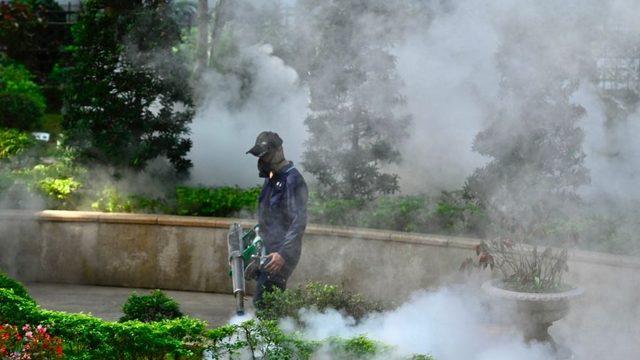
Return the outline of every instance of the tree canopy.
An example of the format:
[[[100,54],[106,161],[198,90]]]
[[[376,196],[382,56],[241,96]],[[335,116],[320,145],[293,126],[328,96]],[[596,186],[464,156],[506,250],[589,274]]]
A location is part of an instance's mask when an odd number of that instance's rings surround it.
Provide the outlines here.
[[[189,130],[188,126],[194,114],[191,91],[188,83],[189,70],[175,48],[181,41],[181,29],[172,1],[152,1],[90,0],[85,2],[77,22],[72,29],[74,41],[70,49],[71,67],[66,70],[68,80],[65,86],[64,126],[70,143],[80,148],[84,158],[118,168],[143,169],[150,160],[160,157],[168,159],[178,173],[185,173],[191,166],[191,162],[185,156],[191,148],[191,140],[187,138]]]

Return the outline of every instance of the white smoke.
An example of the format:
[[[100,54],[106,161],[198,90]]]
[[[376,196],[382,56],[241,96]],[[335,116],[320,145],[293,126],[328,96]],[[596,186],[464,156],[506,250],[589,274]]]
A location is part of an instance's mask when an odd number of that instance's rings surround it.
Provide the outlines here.
[[[518,331],[508,330],[495,331],[496,325],[491,323],[492,318],[476,293],[464,287],[451,287],[433,291],[421,291],[416,293],[405,303],[393,310],[379,314],[374,314],[357,324],[353,319],[331,310],[322,313],[312,310],[301,310],[301,319],[306,325],[302,332],[307,339],[322,340],[336,336],[344,338],[350,338],[361,335],[393,347],[393,358],[400,359],[415,354],[430,354],[439,360],[455,360],[459,359],[480,360],[539,360],[552,358],[552,349],[547,345],[536,343],[526,344]],[[281,326],[288,331],[296,329],[292,321],[284,320]]]
[[[250,66],[251,83],[248,94],[243,94],[242,84],[236,74],[221,74],[212,70],[204,75],[202,93],[204,100],[195,117],[192,128],[193,147],[189,155],[194,164],[192,171],[192,183],[204,185],[227,185],[252,186],[258,184],[256,158],[244,153],[253,146],[256,137],[262,130],[276,131],[284,139],[285,156],[296,163],[300,161],[306,135],[303,123],[308,110],[308,91],[300,85],[297,73],[279,58],[273,55],[271,46],[263,45],[243,49],[240,58]]]

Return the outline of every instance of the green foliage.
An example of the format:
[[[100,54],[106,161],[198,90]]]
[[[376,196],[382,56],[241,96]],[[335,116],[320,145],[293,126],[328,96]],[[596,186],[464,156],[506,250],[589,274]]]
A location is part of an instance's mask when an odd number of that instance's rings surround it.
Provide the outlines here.
[[[319,346],[318,342],[303,340],[297,333],[289,334],[283,332],[275,321],[262,321],[250,320],[239,324],[231,324],[209,330],[199,337],[191,340],[190,344],[192,348],[202,351],[207,350],[214,359],[234,359],[247,357],[253,359],[310,359],[312,354]]]
[[[550,293],[564,291],[569,288],[563,281],[564,272],[568,272],[568,255],[566,249],[558,250],[548,247],[539,252],[536,245],[532,248],[508,238],[484,240],[475,248],[478,259],[476,264],[470,257],[461,264],[461,270],[474,268],[488,268],[497,270],[501,277],[501,286],[512,291],[539,293]]]
[[[43,310],[30,298],[21,284],[5,276],[0,276],[0,323],[21,326],[28,324],[42,324],[50,334],[63,340],[65,359],[98,359],[102,360],[139,359],[201,359],[206,349],[214,359],[237,358],[249,355],[253,359],[309,359],[320,349],[328,349],[332,359],[363,359],[386,354],[393,348],[362,336],[346,339],[333,337],[323,341],[304,340],[298,333],[284,333],[275,320],[252,320],[239,324],[231,324],[208,330],[205,322],[187,317],[149,322],[134,320],[123,322],[109,322],[84,314],[72,314],[56,311]],[[410,359],[423,360],[433,360],[431,356],[416,355]],[[334,289],[320,291],[335,294]]]
[[[80,147],[82,158],[121,168],[143,169],[149,161],[158,157],[168,159],[178,173],[185,174],[192,165],[186,156],[191,147],[191,140],[187,138],[189,124],[194,112],[188,79],[189,71],[185,63],[173,49],[181,42],[181,30],[174,13],[173,1],[149,1],[88,0],[83,3],[83,11],[73,29],[74,43],[69,48],[72,66],[66,71],[65,94],[65,114],[63,124],[70,144]]]
[[[333,337],[329,338],[327,342],[332,354],[332,359],[338,359],[342,360],[353,359],[370,359],[376,356],[382,356],[392,348],[381,343],[368,339],[365,335],[361,335],[348,339]]]
[[[244,190],[237,187],[203,188],[177,187],[176,191],[177,203],[176,214],[181,215],[208,216],[227,216],[242,210],[255,211],[257,207],[257,200],[261,190],[257,187]]]
[[[26,288],[19,282],[11,278],[4,273],[0,271],[0,289],[4,289],[12,291],[15,295],[29,301],[34,302],[33,298],[29,294]]]
[[[381,312],[384,308],[381,303],[366,300],[363,296],[349,292],[339,286],[311,282],[303,287],[299,287],[295,289],[288,289],[284,291],[278,289],[265,293],[263,297],[262,308],[257,312],[257,316],[261,319],[274,320],[290,317],[300,322],[299,310],[304,308],[309,309],[316,309],[319,311],[323,311],[327,309],[334,309],[342,312],[346,315],[351,316],[357,320],[361,319],[368,314],[372,312]]]
[[[432,233],[459,234],[482,236],[487,225],[487,221],[481,204],[464,190],[452,192],[444,192],[436,197],[421,195],[393,196],[382,196],[372,201],[337,199],[320,199],[315,192],[311,194],[308,208],[311,221],[325,224],[353,226],[400,231]]]
[[[0,159],[5,159],[23,152],[33,146],[36,141],[31,134],[14,129],[0,129]]]
[[[129,213],[134,212],[138,213],[142,212],[147,213],[170,213],[172,211],[164,200],[160,199],[153,199],[139,195],[126,195],[122,193],[114,186],[107,186],[99,192],[98,197],[91,205],[91,209],[104,212],[124,212]]]
[[[30,168],[25,168],[14,171],[15,176],[21,181],[27,185],[30,190],[43,196],[46,199],[48,208],[59,209],[72,209],[76,208],[80,200],[80,195],[79,190],[84,186],[82,180],[87,170],[78,166],[75,160],[75,153],[63,150],[54,154],[54,161],[51,163],[40,163]]]
[[[177,302],[169,297],[160,290],[155,290],[149,295],[144,295],[140,296],[135,293],[131,295],[123,306],[123,310],[124,316],[120,318],[120,322],[135,320],[146,322],[151,322],[176,319],[183,316],[180,310]]]
[[[40,88],[37,84],[32,81],[33,76],[24,66],[16,64],[4,63],[0,61],[0,110],[0,126],[25,130],[36,130],[40,124],[45,108],[45,100]]]

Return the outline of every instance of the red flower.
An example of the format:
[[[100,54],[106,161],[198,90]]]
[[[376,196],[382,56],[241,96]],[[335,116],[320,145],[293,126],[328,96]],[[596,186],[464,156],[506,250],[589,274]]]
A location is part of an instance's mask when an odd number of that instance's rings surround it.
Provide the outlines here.
[[[61,345],[58,345],[56,348],[56,352],[58,356],[62,356],[63,354],[63,350]]]

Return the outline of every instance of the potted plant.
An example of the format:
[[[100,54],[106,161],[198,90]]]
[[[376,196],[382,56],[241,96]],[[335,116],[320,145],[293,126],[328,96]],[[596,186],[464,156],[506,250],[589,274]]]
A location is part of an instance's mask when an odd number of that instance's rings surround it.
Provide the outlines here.
[[[568,270],[566,249],[555,249],[548,247],[541,251],[538,247],[525,245],[521,242],[515,242],[509,238],[497,238],[489,241],[482,241],[476,248],[477,260],[469,258],[462,264],[462,268],[476,267],[493,269],[498,276],[482,284],[482,289],[490,298],[504,307],[515,310],[512,314],[516,323],[521,329],[527,341],[549,342],[555,350],[560,351],[548,332],[548,328],[556,321],[568,314],[570,301],[583,293],[582,289],[568,284],[563,280],[563,276]]]

